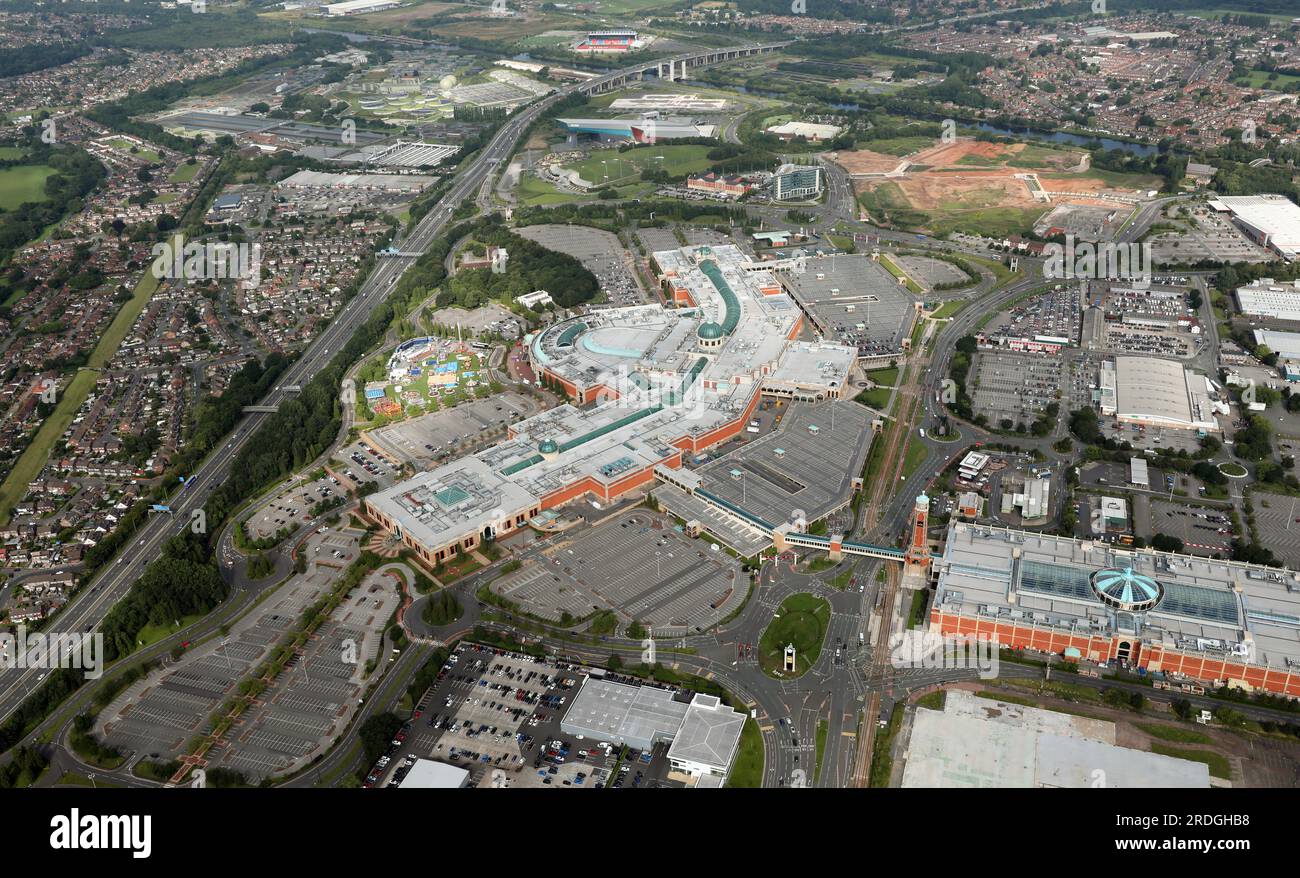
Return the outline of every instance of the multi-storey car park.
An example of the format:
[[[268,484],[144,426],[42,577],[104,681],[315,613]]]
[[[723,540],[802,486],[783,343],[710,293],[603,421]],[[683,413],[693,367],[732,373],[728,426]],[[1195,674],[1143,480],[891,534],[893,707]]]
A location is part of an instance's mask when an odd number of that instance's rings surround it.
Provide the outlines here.
[[[956,522],[949,525],[944,551],[933,562],[937,582],[929,629],[943,635],[983,637],[1009,648],[1025,648],[1064,655],[1067,659],[1128,665],[1159,677],[1300,696],[1300,576],[1291,570],[1149,550],[1126,549],[1107,543]]]
[[[737,247],[690,247],[653,254],[678,307],[645,306],[600,310],[551,325],[527,340],[532,367],[541,379],[562,388],[578,405],[564,404],[514,424],[505,442],[426,472],[366,499],[365,512],[416,552],[428,564],[435,565],[522,526],[543,511],[586,495],[608,502],[680,469],[684,458],[737,436],[744,430],[764,394],[813,403],[840,399],[857,362],[857,350],[842,345],[794,340],[803,326],[802,313],[765,267],[748,261]]]

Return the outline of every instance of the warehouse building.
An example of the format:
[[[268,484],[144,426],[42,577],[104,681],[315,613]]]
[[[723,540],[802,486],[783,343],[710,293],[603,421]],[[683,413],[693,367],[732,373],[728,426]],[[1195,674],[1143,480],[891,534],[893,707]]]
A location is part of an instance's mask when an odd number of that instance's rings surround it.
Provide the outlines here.
[[[832,139],[838,135],[842,129],[836,125],[808,123],[795,121],[791,121],[767,128],[766,133],[771,134],[783,140],[792,140],[800,138],[813,142],[818,142]]]
[[[1115,722],[1072,715],[978,696],[962,690],[946,690],[943,710],[918,709],[911,729],[902,781],[903,788],[1095,788],[1099,779],[1108,788],[1209,788],[1210,782],[1207,764],[1118,746]]]
[[[320,5],[321,14],[332,17],[364,14],[398,8],[401,4],[395,0],[345,0],[345,2]]]
[[[1208,202],[1212,209],[1229,212],[1240,228],[1255,242],[1272,250],[1284,259],[1294,259],[1300,256],[1300,206],[1283,195],[1274,194],[1247,196],[1225,196]]]
[[[1118,356],[1111,360],[1103,361],[1099,377],[1099,407],[1102,415],[1115,417],[1116,423],[1207,432],[1220,432],[1211,395],[1213,388],[1205,376],[1188,370],[1178,361],[1150,357]]]
[[[1300,321],[1300,281],[1278,282],[1268,277],[1253,282],[1246,286],[1237,288],[1236,295],[1241,313],[1248,315],[1290,321]]]
[[[1010,649],[1031,649],[1098,663],[1106,662],[1144,671],[1160,681],[1223,685],[1300,697],[1300,578],[1291,570],[1142,549],[1134,550],[1104,542],[957,522],[950,523],[942,556],[933,564],[937,580],[929,627],[932,632],[986,638]]]

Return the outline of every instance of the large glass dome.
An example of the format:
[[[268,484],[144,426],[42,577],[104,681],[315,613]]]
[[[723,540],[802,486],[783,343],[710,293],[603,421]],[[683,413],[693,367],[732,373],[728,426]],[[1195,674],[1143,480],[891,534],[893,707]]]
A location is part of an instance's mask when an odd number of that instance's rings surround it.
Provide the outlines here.
[[[1138,612],[1148,610],[1156,606],[1164,596],[1163,587],[1153,578],[1130,568],[1106,568],[1095,572],[1092,576],[1091,583],[1093,590],[1101,601],[1109,606],[1129,612]]]

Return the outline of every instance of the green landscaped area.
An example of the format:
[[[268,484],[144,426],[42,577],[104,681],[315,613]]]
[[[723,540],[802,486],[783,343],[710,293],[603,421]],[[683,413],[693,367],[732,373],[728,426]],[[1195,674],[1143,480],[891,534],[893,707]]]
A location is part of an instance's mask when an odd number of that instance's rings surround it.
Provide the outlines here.
[[[116,315],[90,355],[87,366],[92,369],[101,369],[106,367],[120,345],[160,284],[160,279],[151,271],[146,271],[137,285],[130,300]]]
[[[160,160],[160,155],[154,150],[136,145],[125,138],[119,137],[108,140],[107,144],[116,150],[120,151],[152,163]]]
[[[808,593],[797,593],[785,599],[760,638],[759,647],[760,666],[769,676],[799,677],[815,664],[820,653],[831,614],[830,605],[825,599]],[[795,672],[787,674],[783,670],[784,650],[787,644],[793,644],[796,649]]]
[[[27,153],[22,147],[7,146],[0,146],[0,160],[12,160],[21,158]]]
[[[1179,743],[1207,745],[1212,744],[1212,739],[1206,734],[1195,729],[1154,723],[1135,723],[1138,728],[1149,735],[1164,741]]]
[[[55,169],[47,165],[19,165],[0,169],[0,209],[11,211],[28,202],[43,202],[46,198],[44,186],[46,179],[55,173]]]
[[[929,316],[933,319],[943,319],[950,318],[956,314],[966,306],[970,302],[967,300],[954,300],[945,302]]]
[[[921,287],[897,265],[885,255],[881,255],[879,261],[882,266],[892,275],[896,278],[901,278],[909,291],[916,295],[920,295],[922,291]]]
[[[743,725],[736,756],[726,786],[738,788],[761,788],[764,760],[764,747],[761,732],[755,719],[747,718]]]
[[[148,270],[137,285],[132,298],[117,314],[88,358],[87,367],[79,371],[61,394],[53,412],[41,425],[32,441],[24,451],[0,487],[0,523],[7,523],[14,506],[25,495],[28,485],[42,469],[54,444],[67,428],[94,386],[100,369],[104,369],[161,282]]]
[[[887,411],[893,389],[886,387],[878,387],[865,390],[855,396],[855,401],[870,408],[880,411]]]
[[[545,181],[530,174],[526,174],[521,177],[516,190],[516,196],[520,204],[526,206],[546,206],[591,200],[592,196],[560,191]]]
[[[0,524],[7,523],[14,507],[27,492],[29,483],[37,476],[44,465],[54,444],[68,427],[97,380],[98,373],[91,370],[80,370],[63,391],[52,414],[42,423],[35,436],[14,465],[8,476],[0,486]]]
[[[642,146],[626,150],[611,149],[594,151],[588,158],[567,168],[577,172],[581,178],[596,186],[611,185],[618,187],[639,183],[641,170],[661,170],[671,175],[676,176],[703,171],[713,163],[707,156],[711,148],[703,145],[667,145],[663,146]]]
[[[1203,763],[1207,765],[1211,776],[1223,779],[1231,779],[1230,763],[1226,757],[1216,752],[1174,747],[1167,744],[1153,743],[1151,747],[1151,752],[1184,760]]]
[[[876,384],[888,387],[895,387],[899,378],[900,370],[896,367],[888,367],[867,371],[865,374],[868,379]]]
[[[180,183],[187,182],[193,179],[200,167],[197,162],[193,164],[182,163],[168,178],[169,182]]]
[[[179,620],[157,625],[148,625],[141,629],[137,635],[137,648],[143,648],[149,646],[172,635],[204,617],[197,614],[183,617]]]

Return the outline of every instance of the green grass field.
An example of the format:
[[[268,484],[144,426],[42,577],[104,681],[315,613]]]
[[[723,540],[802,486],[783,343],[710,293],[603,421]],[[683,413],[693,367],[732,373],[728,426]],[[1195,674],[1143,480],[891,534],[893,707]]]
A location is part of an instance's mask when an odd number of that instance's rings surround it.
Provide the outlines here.
[[[922,289],[919,284],[912,279],[903,269],[886,256],[882,254],[879,261],[882,266],[892,275],[896,278],[901,278],[909,291],[916,295],[922,294]]]
[[[130,329],[160,285],[160,281],[152,271],[146,271],[133,293],[132,299],[118,312],[91,354],[88,361],[88,367],[95,370],[105,368]]]
[[[18,459],[8,476],[0,486],[0,524],[7,523],[17,502],[27,493],[28,485],[41,471],[53,446],[70,424],[96,382],[99,373],[89,370],[80,370],[63,391],[52,414],[42,423],[31,442]]]
[[[889,367],[871,370],[865,373],[868,379],[877,384],[888,387],[892,387],[896,385],[899,377],[900,370],[896,367]]]
[[[137,636],[137,646],[141,649],[166,638],[204,617],[199,614],[183,616],[176,625],[177,620],[168,623],[157,625],[148,625],[141,629]]]
[[[855,401],[882,412],[887,410],[892,392],[892,388],[880,387],[864,390],[855,397]]]
[[[26,202],[41,202],[46,200],[44,186],[46,179],[55,173],[55,169],[47,165],[19,165],[0,170],[0,208],[7,211],[15,209]]]
[[[26,154],[25,150],[19,147],[5,146],[0,146],[0,159],[6,160],[10,160],[22,158]]]
[[[700,145],[668,145],[664,146],[643,146],[625,151],[615,150],[598,150],[585,160],[570,167],[588,182],[599,186],[607,183],[617,186],[624,186],[639,182],[640,171],[648,169],[661,169],[673,176],[699,172],[708,168],[713,163],[706,157],[711,147]]]
[[[764,746],[760,730],[756,721],[752,718],[747,718],[744,723],[735,759],[727,783],[727,787],[744,788],[761,788],[764,762]]]
[[[910,478],[925,459],[927,452],[927,447],[918,437],[914,437],[907,447],[901,474],[905,478]]]
[[[831,613],[829,603],[824,599],[808,593],[798,593],[786,598],[761,636],[759,646],[760,667],[770,676],[801,676],[815,663],[820,653]],[[796,649],[796,670],[792,675],[787,675],[782,672],[784,647],[792,642]]]
[[[1153,723],[1136,723],[1137,727],[1144,732],[1158,739],[1169,742],[1207,745],[1212,743],[1212,739],[1204,733],[1194,729]]]
[[[1230,765],[1226,757],[1221,754],[1211,751],[1204,751],[1173,747],[1166,744],[1152,744],[1151,752],[1184,760],[1203,763],[1207,765],[1211,776],[1224,779],[1231,779]]]
[[[181,164],[168,178],[169,182],[180,183],[187,182],[193,179],[201,166],[196,162],[195,164]]]
[[[107,141],[108,145],[115,149],[149,162],[156,162],[160,160],[159,154],[154,150],[140,147],[125,138],[118,137]]]
[[[969,303],[967,300],[953,300],[944,303],[930,315],[932,319],[944,319],[952,317]]]
[[[530,174],[522,175],[516,191],[516,195],[520,203],[525,206],[546,206],[592,200],[588,197],[561,191],[548,183]]]

